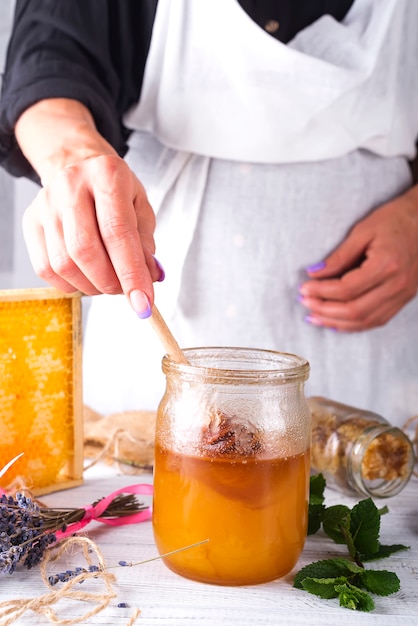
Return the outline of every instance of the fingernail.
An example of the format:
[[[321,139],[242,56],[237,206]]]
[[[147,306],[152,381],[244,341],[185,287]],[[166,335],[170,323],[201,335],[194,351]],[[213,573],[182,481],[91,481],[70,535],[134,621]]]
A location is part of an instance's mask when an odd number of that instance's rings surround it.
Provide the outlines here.
[[[338,330],[336,327],[326,326],[319,320],[315,317],[310,315],[306,315],[308,316],[305,316],[304,321],[310,324],[315,326],[322,327],[327,330],[334,331],[332,332],[337,332]]]
[[[304,321],[309,324],[316,326],[320,326],[322,325],[320,321],[315,317],[310,315],[308,315],[304,317]]]
[[[311,273],[324,269],[326,266],[325,260],[320,262],[315,264],[309,265],[311,266],[306,267],[306,271],[309,272],[313,272]]]
[[[139,290],[133,290],[130,295],[130,301],[133,308],[140,319],[145,319],[151,316],[151,307],[148,298],[145,293]]]
[[[154,260],[160,272],[160,275],[158,279],[158,282],[162,282],[165,278],[165,271],[162,265],[155,256],[154,254],[153,256]]]
[[[306,283],[306,282],[299,285],[298,290],[298,299],[300,302],[307,296],[309,296],[309,287],[307,290]]]

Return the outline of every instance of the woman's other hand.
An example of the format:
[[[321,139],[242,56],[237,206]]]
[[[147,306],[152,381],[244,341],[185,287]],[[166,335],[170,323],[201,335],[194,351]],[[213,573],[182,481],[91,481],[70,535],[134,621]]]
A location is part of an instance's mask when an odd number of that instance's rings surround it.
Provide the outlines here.
[[[322,262],[306,270],[311,279],[300,285],[300,301],[309,311],[306,321],[314,325],[332,328],[339,331],[356,332],[383,326],[392,318],[418,293],[418,185],[403,195],[373,211],[370,215],[355,225],[345,240]]]

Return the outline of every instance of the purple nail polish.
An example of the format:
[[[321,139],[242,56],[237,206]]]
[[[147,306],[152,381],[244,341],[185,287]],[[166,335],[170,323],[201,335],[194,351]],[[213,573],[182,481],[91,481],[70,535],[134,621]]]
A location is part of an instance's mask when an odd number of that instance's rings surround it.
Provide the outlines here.
[[[150,317],[152,312],[151,309],[150,305],[148,304],[147,308],[144,310],[140,312],[137,312],[137,316],[141,319],[146,319]]]
[[[165,278],[165,271],[162,265],[155,256],[154,254],[153,256],[154,260],[160,272],[160,275],[157,281],[158,282],[162,282]]]
[[[144,292],[137,290],[131,291],[130,298],[131,304],[138,317],[141,319],[149,318],[152,312],[150,303],[148,298]]]
[[[320,270],[324,269],[326,266],[326,265],[325,261],[321,261],[321,262],[314,264],[311,265],[306,268],[306,271],[313,273]]]
[[[315,317],[311,315],[308,315],[304,317],[304,320],[305,322],[314,326],[322,326],[321,322]]]

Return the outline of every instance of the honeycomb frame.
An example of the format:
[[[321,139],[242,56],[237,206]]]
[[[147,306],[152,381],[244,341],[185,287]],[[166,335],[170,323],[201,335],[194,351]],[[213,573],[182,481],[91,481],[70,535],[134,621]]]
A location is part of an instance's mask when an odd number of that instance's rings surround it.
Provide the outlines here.
[[[23,454],[0,480],[0,487],[6,489],[21,485],[37,496],[80,485],[83,481],[83,410],[82,387],[82,313],[80,293],[66,294],[52,288],[0,289],[0,470],[8,460],[23,452]]]

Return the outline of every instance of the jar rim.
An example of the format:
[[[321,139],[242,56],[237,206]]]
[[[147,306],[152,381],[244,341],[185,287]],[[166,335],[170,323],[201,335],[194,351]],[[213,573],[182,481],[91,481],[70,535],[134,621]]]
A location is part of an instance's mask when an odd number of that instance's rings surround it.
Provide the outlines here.
[[[259,348],[231,347],[213,346],[215,347],[201,347],[187,348],[183,351],[189,363],[185,364],[175,361],[168,355],[163,356],[162,365],[164,373],[176,372],[186,376],[201,377],[208,379],[225,380],[237,382],[246,380],[285,382],[294,381],[306,381],[309,375],[310,365],[306,358],[291,353]]]

